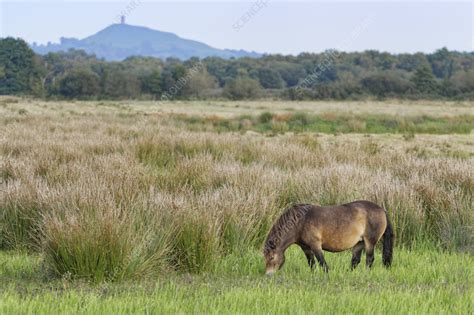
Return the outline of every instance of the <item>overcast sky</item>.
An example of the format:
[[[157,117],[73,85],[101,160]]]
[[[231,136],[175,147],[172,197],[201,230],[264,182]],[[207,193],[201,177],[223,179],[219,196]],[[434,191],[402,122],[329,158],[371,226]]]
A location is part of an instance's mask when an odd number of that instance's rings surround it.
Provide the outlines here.
[[[425,1],[416,3],[405,1],[373,1],[369,2],[351,1],[342,2],[328,1],[278,1],[274,0],[238,1],[150,1],[144,0],[104,1],[10,1],[0,0],[0,37],[12,36],[23,38],[31,43],[59,42],[60,36],[82,38],[91,35],[117,21],[117,17],[124,11],[127,24],[138,25],[175,33],[181,37],[201,41],[218,48],[243,49],[271,53],[296,54],[303,52],[320,52],[328,49],[341,47],[348,51],[359,51],[371,49],[393,52],[431,52],[444,46],[451,50],[473,51],[473,6],[471,1],[458,2],[448,1]]]

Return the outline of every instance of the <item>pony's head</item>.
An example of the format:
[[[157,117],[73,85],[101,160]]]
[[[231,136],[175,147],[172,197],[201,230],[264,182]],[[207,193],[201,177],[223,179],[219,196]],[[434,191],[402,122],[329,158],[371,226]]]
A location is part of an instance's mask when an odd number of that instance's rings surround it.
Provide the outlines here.
[[[300,226],[300,222],[307,212],[312,206],[307,204],[297,204],[287,209],[277,220],[272,227],[265,242],[263,251],[266,267],[266,274],[271,275],[282,267],[285,261],[284,253],[287,247],[294,243],[296,239],[296,235]]]
[[[278,251],[275,247],[266,247],[263,252],[265,260],[265,274],[269,276],[271,275],[282,267],[285,261],[285,257],[283,252],[282,251]]]

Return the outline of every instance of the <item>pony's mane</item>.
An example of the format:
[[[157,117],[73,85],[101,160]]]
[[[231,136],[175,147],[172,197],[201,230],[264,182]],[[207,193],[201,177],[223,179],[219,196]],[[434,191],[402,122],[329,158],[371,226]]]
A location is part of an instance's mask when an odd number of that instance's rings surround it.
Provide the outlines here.
[[[264,255],[268,254],[270,251],[275,250],[282,240],[283,237],[290,231],[297,226],[300,221],[306,214],[312,206],[311,204],[296,204],[286,210],[277,220],[274,224],[269,233],[267,237],[266,241],[264,245]]]

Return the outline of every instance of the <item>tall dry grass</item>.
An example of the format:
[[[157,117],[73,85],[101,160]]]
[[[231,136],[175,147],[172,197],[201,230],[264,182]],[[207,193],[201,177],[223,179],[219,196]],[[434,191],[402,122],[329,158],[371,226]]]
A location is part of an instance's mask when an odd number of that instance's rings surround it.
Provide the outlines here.
[[[394,225],[399,246],[431,246],[449,250],[472,249],[474,171],[472,157],[437,154],[423,154],[411,148],[410,140],[396,140],[403,144],[398,147],[390,146],[392,138],[381,138],[340,136],[318,137],[314,134],[285,135],[270,137],[253,133],[241,134],[185,131],[181,122],[173,122],[165,116],[146,116],[129,113],[86,115],[59,111],[40,114],[11,115],[1,129],[0,158],[0,248],[34,250],[42,253],[48,269],[56,275],[69,275],[98,281],[150,276],[170,269],[188,272],[211,270],[224,255],[242,253],[252,248],[259,249],[270,226],[283,209],[296,202],[307,202],[325,205],[342,203],[358,199],[369,199],[387,208]]]

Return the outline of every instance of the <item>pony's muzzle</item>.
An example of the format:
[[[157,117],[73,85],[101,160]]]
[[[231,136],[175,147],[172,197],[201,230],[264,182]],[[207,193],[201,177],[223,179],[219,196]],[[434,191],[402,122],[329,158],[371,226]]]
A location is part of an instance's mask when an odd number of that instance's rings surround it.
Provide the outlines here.
[[[275,272],[275,270],[267,270],[265,274],[267,276],[272,276]]]

